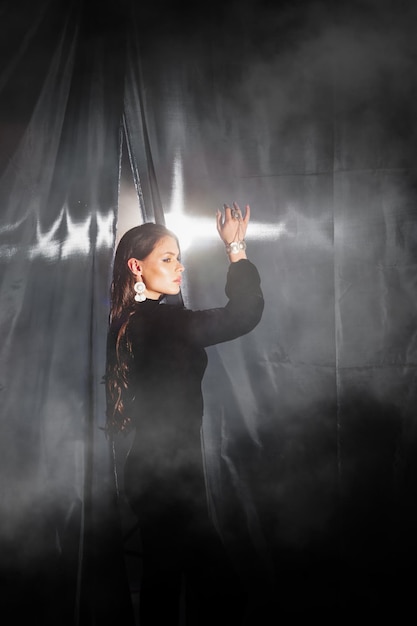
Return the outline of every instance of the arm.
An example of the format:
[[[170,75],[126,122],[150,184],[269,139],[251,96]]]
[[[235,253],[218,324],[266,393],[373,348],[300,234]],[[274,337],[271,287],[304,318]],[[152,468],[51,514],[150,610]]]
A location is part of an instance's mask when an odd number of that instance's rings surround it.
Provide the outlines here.
[[[188,312],[188,323],[184,325],[193,343],[203,346],[207,346],[237,338],[251,331],[260,321],[264,306],[263,294],[261,290],[259,273],[254,265],[247,259],[246,250],[246,243],[237,251],[229,250],[228,255],[230,263],[225,291],[228,298],[228,302],[225,307],[200,311]],[[250,216],[250,206],[246,205],[244,218],[237,204],[233,202],[233,209],[224,204],[224,215],[218,210],[216,216],[218,233],[223,242],[227,245],[244,241]]]
[[[236,253],[230,252],[229,257],[230,262],[225,290],[228,301],[223,307],[200,310],[192,310],[168,304],[162,306],[156,305],[146,316],[146,321],[141,317],[132,316],[131,331],[133,342],[150,333],[157,333],[153,341],[171,344],[173,340],[200,347],[205,347],[234,339],[248,333],[259,323],[263,311],[264,303],[259,274],[256,267],[247,259],[245,249]],[[217,226],[219,234],[224,242],[238,241],[234,236],[244,236],[249,218],[249,208],[246,209],[245,219],[233,219],[231,207],[225,207],[225,218],[218,211]]]

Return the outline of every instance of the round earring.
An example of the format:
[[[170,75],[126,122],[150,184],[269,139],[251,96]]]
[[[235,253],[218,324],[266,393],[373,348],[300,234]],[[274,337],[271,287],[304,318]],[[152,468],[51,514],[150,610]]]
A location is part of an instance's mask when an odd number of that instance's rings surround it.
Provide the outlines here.
[[[146,288],[144,282],[140,280],[134,284],[134,289],[136,293],[134,297],[135,301],[140,302],[146,301],[146,297],[144,293]]]

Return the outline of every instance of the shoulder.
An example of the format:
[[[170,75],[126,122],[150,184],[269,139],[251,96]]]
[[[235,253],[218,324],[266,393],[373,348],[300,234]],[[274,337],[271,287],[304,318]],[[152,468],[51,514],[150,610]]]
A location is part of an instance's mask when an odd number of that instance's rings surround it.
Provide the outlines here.
[[[192,323],[191,318],[193,314],[191,310],[186,308],[168,304],[158,304],[155,306],[141,306],[137,308],[130,318],[127,333],[130,341],[133,348],[140,346],[158,347],[171,345],[179,340],[189,342],[190,330]]]
[[[148,300],[139,304],[133,312],[129,320],[129,328],[145,327],[149,328],[150,326],[161,325],[172,323],[177,319],[184,319],[192,312],[184,306],[179,306],[166,303],[160,303],[156,301],[150,301]]]

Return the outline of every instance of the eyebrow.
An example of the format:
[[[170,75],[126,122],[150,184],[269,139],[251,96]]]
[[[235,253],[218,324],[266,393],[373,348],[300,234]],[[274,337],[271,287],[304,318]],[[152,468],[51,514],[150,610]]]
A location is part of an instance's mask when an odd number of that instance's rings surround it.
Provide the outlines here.
[[[161,254],[165,255],[168,254],[173,256],[177,256],[178,255],[179,257],[179,251],[178,253],[174,252],[167,251]]]

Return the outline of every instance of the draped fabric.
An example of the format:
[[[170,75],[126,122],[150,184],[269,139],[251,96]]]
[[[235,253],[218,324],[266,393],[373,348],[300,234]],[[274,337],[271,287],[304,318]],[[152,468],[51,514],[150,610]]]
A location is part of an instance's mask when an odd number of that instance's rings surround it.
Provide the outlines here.
[[[1,351],[2,401],[2,572],[6,578],[4,598],[21,616],[39,623],[90,623],[99,618],[112,621],[112,598],[117,597],[122,578],[116,574],[123,564],[111,516],[111,464],[102,428],[104,416],[102,377],[104,372],[109,283],[118,196],[124,65],[124,19],[95,14],[86,3],[44,2],[32,8],[13,3],[3,10],[2,31],[12,27],[10,57],[2,75],[3,128],[16,124],[10,143],[3,146],[1,185],[2,342]],[[116,537],[114,546],[104,556],[102,543],[107,535]],[[119,594],[130,600],[124,586]],[[123,619],[123,603],[117,610]]]
[[[210,509],[216,524],[241,572],[258,594],[248,624],[272,598],[279,613],[364,611],[374,615],[406,613],[412,605],[416,512],[416,288],[417,234],[414,103],[416,88],[415,8],[411,2],[354,2],[336,6],[329,2],[245,2],[200,7],[157,0],[148,4],[58,0],[34,2],[4,2],[0,11],[0,209],[1,541],[2,604],[39,624],[135,623],[131,601],[138,576],[140,546],[130,514],[123,507],[122,463],[130,440],[115,441],[115,455],[102,430],[105,412],[103,384],[110,275],[114,244],[127,226],[149,220],[165,223],[179,234],[186,271],[183,299],[192,309],[223,305],[227,258],[215,231],[215,210],[226,202],[250,203],[253,212],[247,238],[249,258],[258,266],[267,305],[260,325],[246,337],[208,350],[202,440]],[[128,562],[125,529],[134,546],[132,563]]]

